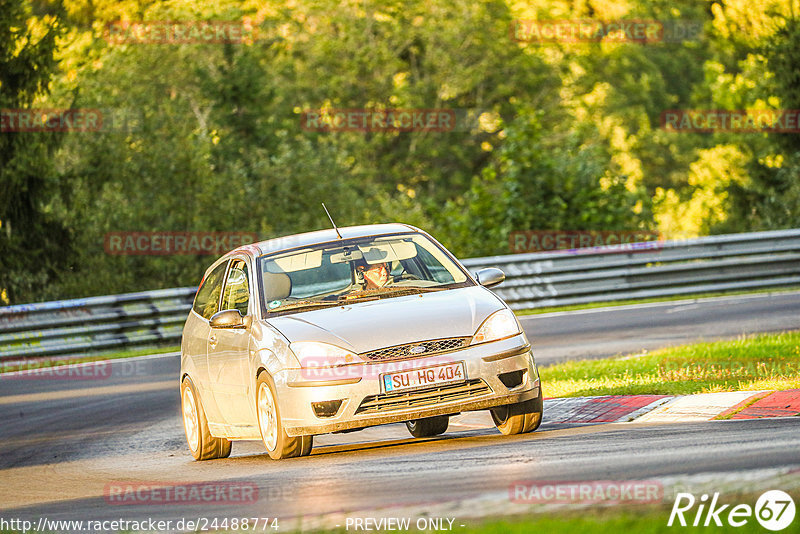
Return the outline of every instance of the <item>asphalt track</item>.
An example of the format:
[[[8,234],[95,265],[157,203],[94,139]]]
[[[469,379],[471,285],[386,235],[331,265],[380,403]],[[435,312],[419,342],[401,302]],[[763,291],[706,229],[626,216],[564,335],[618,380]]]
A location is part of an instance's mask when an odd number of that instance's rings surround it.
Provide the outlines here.
[[[503,515],[527,509],[509,501],[509,489],[515,481],[657,480],[663,485],[665,503],[677,489],[722,488],[739,491],[769,488],[788,490],[800,486],[800,417],[658,425],[637,423],[577,425],[546,423],[532,435],[502,437],[492,426],[485,412],[455,417],[445,436],[424,440],[412,440],[403,425],[388,425],[350,434],[317,436],[311,457],[278,462],[270,461],[259,442],[235,442],[231,459],[195,463],[188,454],[179,416],[178,359],[174,355],[116,362],[79,378],[0,379],[0,419],[3,453],[0,457],[0,518],[40,518],[77,520],[222,517],[281,517],[282,530],[296,525],[289,519],[299,516],[325,518],[322,524],[333,526],[344,512],[366,517],[381,509],[395,515],[439,514],[459,521],[482,515]],[[702,339],[730,337],[754,331],[800,329],[800,293],[756,297],[740,297],[690,304],[672,303],[628,309],[525,318],[522,323],[534,342],[539,360],[608,354]],[[257,489],[257,499],[240,502],[219,499],[201,504],[162,504],[145,495],[120,505],[109,497],[112,488],[136,484],[224,484]]]

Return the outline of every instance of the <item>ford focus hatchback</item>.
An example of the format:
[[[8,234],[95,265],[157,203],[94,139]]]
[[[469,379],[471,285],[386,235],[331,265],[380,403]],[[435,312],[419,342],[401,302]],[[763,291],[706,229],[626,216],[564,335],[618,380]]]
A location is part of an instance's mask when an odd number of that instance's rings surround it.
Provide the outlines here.
[[[233,440],[262,440],[272,459],[310,455],[314,435],[355,430],[387,423],[404,422],[413,437],[431,437],[447,431],[449,417],[462,412],[488,409],[499,431],[508,435],[535,431],[542,419],[542,396],[539,377],[529,343],[510,308],[488,288],[504,281],[504,274],[497,269],[482,269],[474,277],[438,242],[421,230],[407,225],[387,224],[318,231],[242,246],[216,261],[205,273],[183,331],[180,381],[183,421],[190,450],[198,461],[229,456]]]

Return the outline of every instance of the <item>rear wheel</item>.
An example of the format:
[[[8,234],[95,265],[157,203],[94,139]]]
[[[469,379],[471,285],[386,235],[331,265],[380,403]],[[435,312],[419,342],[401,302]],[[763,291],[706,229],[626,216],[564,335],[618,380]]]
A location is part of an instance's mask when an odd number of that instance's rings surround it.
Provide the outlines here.
[[[196,460],[206,460],[229,457],[231,450],[232,442],[224,438],[217,438],[212,436],[209,430],[207,419],[198,394],[190,378],[186,377],[181,384],[181,395],[183,422],[188,444],[193,455]]]
[[[258,419],[261,436],[270,457],[275,460],[309,455],[313,445],[313,436],[307,436],[289,437],[283,429],[273,381],[267,373],[263,371],[258,378],[256,388],[256,396]]]
[[[411,435],[417,438],[429,437],[441,434],[447,430],[449,422],[449,416],[445,415],[413,420],[405,423]]]
[[[490,410],[493,421],[500,432],[505,435],[512,435],[532,432],[540,426],[542,420],[543,408],[543,398],[541,386],[537,397],[523,402],[497,407]]]

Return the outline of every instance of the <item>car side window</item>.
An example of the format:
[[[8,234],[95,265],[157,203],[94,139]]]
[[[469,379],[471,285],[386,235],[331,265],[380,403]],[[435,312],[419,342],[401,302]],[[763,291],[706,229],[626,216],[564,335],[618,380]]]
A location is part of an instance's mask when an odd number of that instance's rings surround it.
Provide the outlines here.
[[[221,310],[237,309],[243,316],[247,314],[250,294],[249,289],[249,282],[247,264],[241,260],[233,260],[224,289]]]
[[[218,306],[222,285],[228,262],[223,262],[212,271],[203,281],[196,295],[193,306],[194,311],[209,321],[211,316],[218,311]]]

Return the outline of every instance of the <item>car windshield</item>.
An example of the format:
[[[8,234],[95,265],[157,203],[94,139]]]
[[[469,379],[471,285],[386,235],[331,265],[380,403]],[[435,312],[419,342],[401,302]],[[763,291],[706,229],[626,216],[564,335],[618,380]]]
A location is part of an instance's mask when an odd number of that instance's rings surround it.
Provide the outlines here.
[[[422,234],[403,234],[354,240],[297,250],[287,253],[261,256],[259,260],[262,300],[265,311],[271,315],[345,304],[353,302],[437,291],[469,284],[468,276],[440,247]]]

